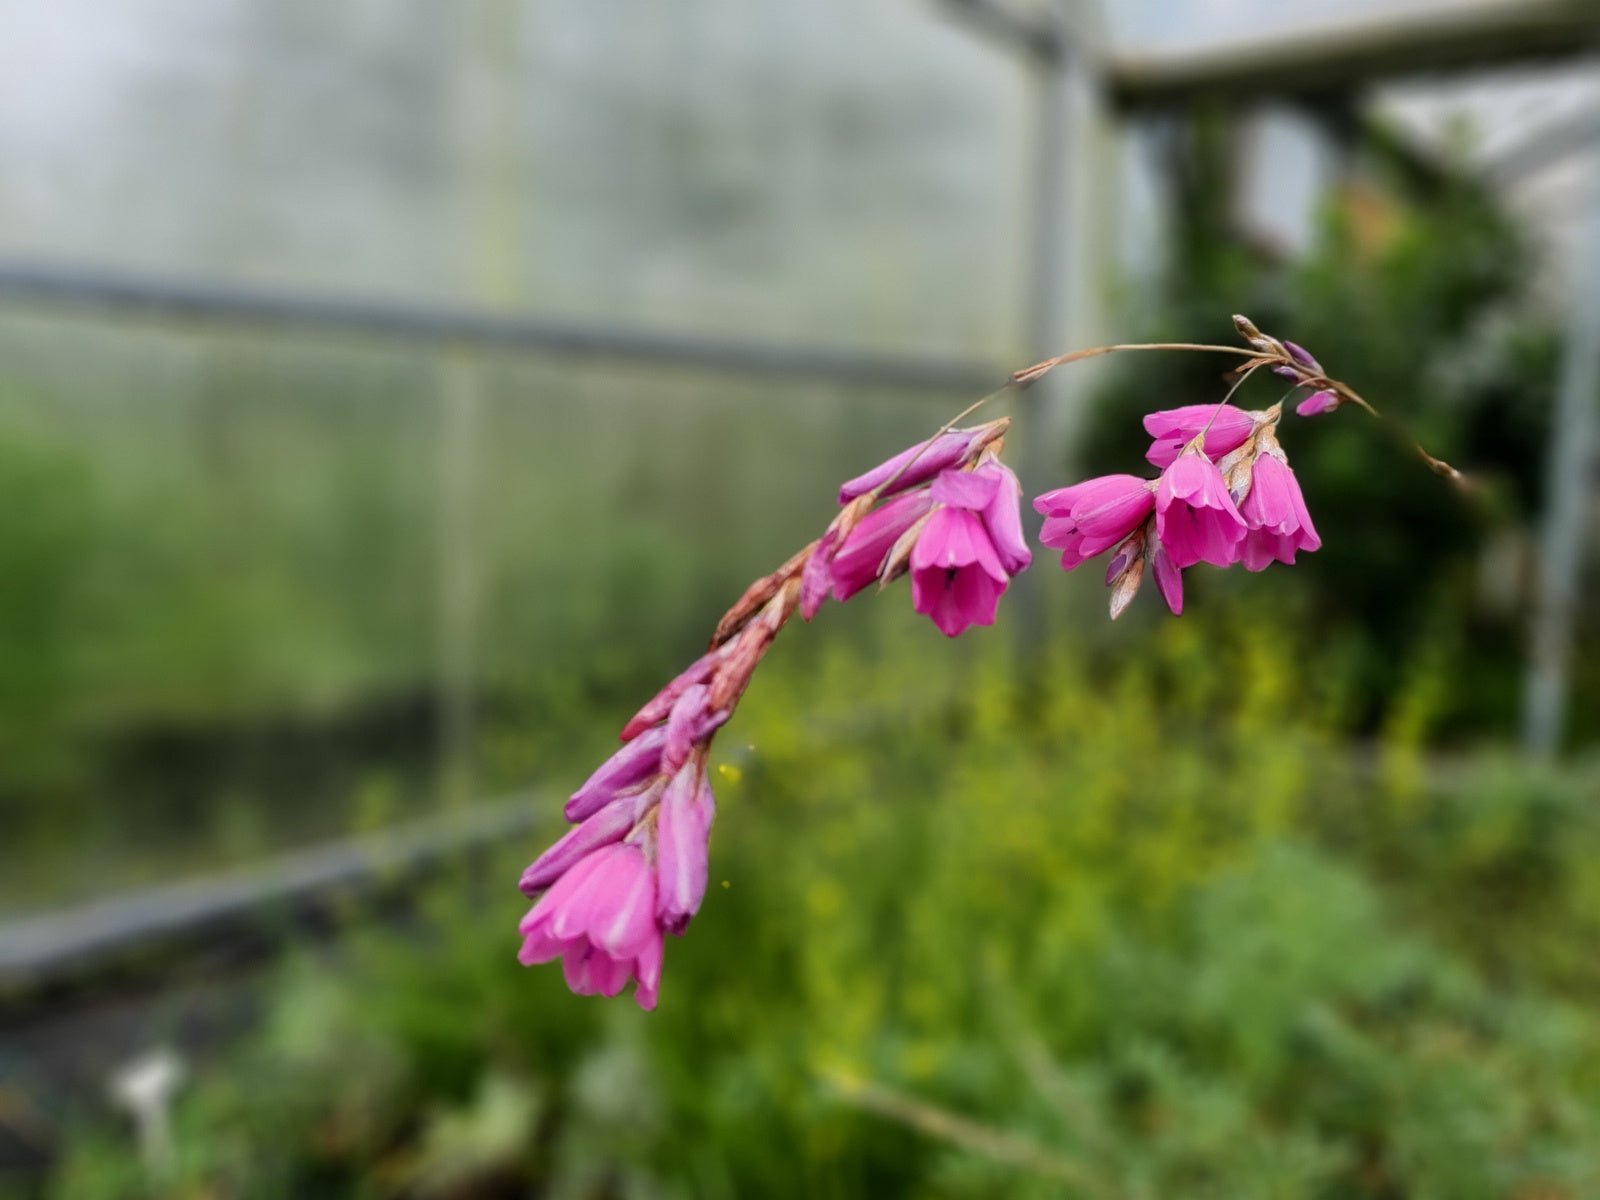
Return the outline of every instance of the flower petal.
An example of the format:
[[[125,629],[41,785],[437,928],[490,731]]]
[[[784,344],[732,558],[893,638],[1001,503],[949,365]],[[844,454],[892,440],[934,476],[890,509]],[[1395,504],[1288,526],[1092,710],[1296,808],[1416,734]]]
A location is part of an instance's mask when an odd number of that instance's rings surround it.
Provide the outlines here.
[[[1003,567],[1011,575],[1015,575],[1031,565],[1031,553],[1022,530],[1020,509],[1021,487],[1015,473],[997,461],[991,460],[978,468],[976,473],[992,472],[999,482],[993,498],[980,514]]]
[[[928,442],[919,442],[841,486],[838,497],[840,504],[872,491],[892,479],[896,481],[885,495],[905,491],[966,460],[972,445],[980,431],[976,429],[960,429],[947,431]]]
[[[994,498],[1000,483],[998,475],[992,472],[977,470],[969,471],[947,470],[940,473],[934,480],[930,488],[931,496],[935,502],[951,507],[978,512],[986,508]]]

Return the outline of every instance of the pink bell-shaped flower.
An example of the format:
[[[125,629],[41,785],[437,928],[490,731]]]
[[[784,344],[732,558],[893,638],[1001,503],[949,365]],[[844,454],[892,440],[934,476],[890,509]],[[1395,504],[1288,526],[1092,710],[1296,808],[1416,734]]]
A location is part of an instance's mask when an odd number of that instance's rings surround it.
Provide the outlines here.
[[[1157,536],[1174,566],[1181,569],[1202,561],[1225,567],[1235,560],[1235,549],[1245,536],[1247,529],[1216,465],[1196,450],[1187,450],[1163,471],[1156,493]]]

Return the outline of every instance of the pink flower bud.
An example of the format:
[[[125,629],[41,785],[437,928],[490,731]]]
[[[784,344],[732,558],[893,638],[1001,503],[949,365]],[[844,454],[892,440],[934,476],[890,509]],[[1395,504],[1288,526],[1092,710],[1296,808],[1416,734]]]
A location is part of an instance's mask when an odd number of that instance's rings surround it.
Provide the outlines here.
[[[689,762],[670,780],[662,796],[657,822],[657,914],[664,930],[680,935],[701,905],[707,884],[709,831],[714,805],[703,762]]]
[[[839,538],[837,529],[830,527],[822,537],[802,571],[799,610],[802,619],[809,622],[814,616],[828,596],[831,582],[831,563]]]
[[[1302,365],[1319,374],[1323,374],[1323,370],[1320,364],[1310,353],[1293,341],[1284,340],[1282,344],[1292,358]]]
[[[894,479],[888,494],[908,490],[967,460],[974,445],[986,431],[984,427],[949,430],[928,442],[918,443],[892,457],[871,470],[843,484],[839,491],[839,502],[843,504],[854,498],[865,494]]]
[[[571,796],[565,807],[565,816],[570,821],[581,821],[596,812],[619,794],[659,773],[661,752],[666,739],[665,727],[656,726],[625,744],[600,766]]]
[[[899,539],[935,506],[927,489],[898,497],[874,509],[866,515],[833,554],[830,566],[831,595],[841,603],[879,579],[886,557]]]
[[[1331,389],[1321,389],[1295,405],[1297,414],[1303,417],[1309,417],[1334,412],[1342,403],[1336,392]]]
[[[1152,568],[1158,589],[1173,615],[1181,615],[1183,610],[1183,594],[1181,570],[1175,566],[1163,547],[1158,543],[1150,555]]]
[[[548,849],[524,871],[518,887],[524,894],[533,895],[549,887],[595,850],[623,839],[634,826],[642,812],[655,802],[655,796],[648,790],[636,794],[620,796],[577,825]]]

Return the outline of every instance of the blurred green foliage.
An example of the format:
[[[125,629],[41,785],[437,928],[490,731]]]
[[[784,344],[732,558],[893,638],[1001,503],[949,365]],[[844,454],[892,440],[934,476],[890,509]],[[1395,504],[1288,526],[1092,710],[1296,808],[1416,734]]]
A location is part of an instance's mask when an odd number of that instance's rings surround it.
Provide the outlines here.
[[[1582,1197],[1600,1190],[1600,1019],[1593,1011],[1600,895],[1591,866],[1600,848],[1593,770],[1547,774],[1482,758],[1441,773],[1421,756],[1440,691],[1428,660],[1414,665],[1396,721],[1368,757],[1342,748],[1345,678],[1262,625],[1191,620],[1142,626],[1142,653],[1106,666],[1065,640],[1020,668],[994,632],[928,651],[935,634],[896,607],[880,610],[880,650],[781,643],[717,748],[718,817],[708,902],[684,939],[670,945],[660,1010],[569,996],[556,969],[515,965],[516,871],[537,846],[507,847],[494,870],[475,863],[416,897],[417,914],[305,954],[275,982],[260,1033],[207,1065],[176,1106],[177,1169],[157,1186],[143,1178],[126,1129],[87,1112],[68,1138],[54,1194],[74,1200],[159,1194],[183,1197],[450,1196],[677,1196]]]

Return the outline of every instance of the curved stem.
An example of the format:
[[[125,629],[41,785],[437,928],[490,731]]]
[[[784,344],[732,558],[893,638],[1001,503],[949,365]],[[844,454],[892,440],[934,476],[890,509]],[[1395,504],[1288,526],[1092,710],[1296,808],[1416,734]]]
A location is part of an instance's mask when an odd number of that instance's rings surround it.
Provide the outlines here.
[[[1240,375],[1217,405],[1193,442],[1203,451],[1204,439],[1218,415],[1253,373],[1263,365],[1264,360],[1252,363],[1249,367],[1243,369]]]
[[[1012,373],[1011,384],[1019,385],[1030,383],[1057,367],[1074,362],[1118,352],[1137,351],[1193,351],[1223,353],[1265,362],[1273,357],[1261,351],[1243,347],[1215,344],[1171,342],[1160,343],[1111,344],[1067,352]]]
[[[1381,412],[1349,386],[1337,380],[1322,375],[1306,380],[1306,386],[1331,388],[1341,400],[1352,403],[1385,426],[1391,434],[1411,448],[1430,470],[1470,493],[1471,479],[1451,464],[1430,454],[1403,423]]]

